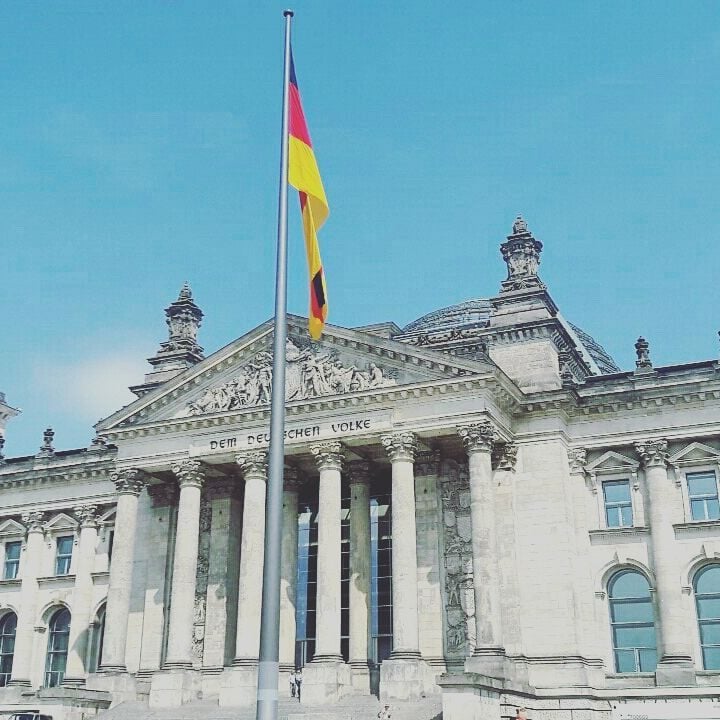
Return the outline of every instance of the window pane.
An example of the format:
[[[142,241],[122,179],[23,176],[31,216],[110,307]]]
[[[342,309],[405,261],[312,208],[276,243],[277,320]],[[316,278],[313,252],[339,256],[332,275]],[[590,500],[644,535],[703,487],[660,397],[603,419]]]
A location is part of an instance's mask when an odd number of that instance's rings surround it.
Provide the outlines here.
[[[621,517],[620,508],[616,507],[610,507],[606,509],[607,526],[610,528],[617,527],[621,527]]]
[[[73,539],[72,536],[68,536],[64,537],[57,538],[57,550],[59,554],[66,555],[70,554],[72,550]]]
[[[637,670],[635,662],[635,658],[634,651],[628,650],[615,651],[616,667],[617,672],[622,673],[636,672]]]
[[[10,542],[5,544],[5,554],[6,560],[17,560],[20,558],[21,542]]]
[[[615,648],[653,648],[655,645],[655,630],[653,626],[649,627],[624,627],[615,627],[613,631],[613,639]]]
[[[631,571],[623,571],[614,576],[609,585],[609,596],[612,598],[625,598],[632,597],[636,598],[649,597],[649,586],[647,581],[643,575],[637,572]]]
[[[640,622],[645,623],[652,623],[654,618],[650,599],[638,602],[633,602],[611,601],[611,618],[614,623]]]
[[[705,504],[705,500],[691,500],[691,516],[693,520],[702,520],[706,519]]]
[[[702,495],[708,495],[717,497],[717,487],[714,471],[707,473],[693,473],[687,475],[689,493],[691,496]]]
[[[653,649],[644,649],[639,651],[640,661],[640,672],[654,672],[657,667],[657,652]]]
[[[701,643],[704,645],[720,645],[720,622],[702,622],[700,625],[700,629]]]
[[[698,614],[700,618],[720,618],[720,598],[714,597],[697,597]]]
[[[705,670],[711,670],[720,669],[720,648],[703,648],[703,662]]]
[[[716,499],[707,499],[706,502],[707,514],[707,518],[711,520],[715,520],[720,519],[720,502]]]
[[[603,487],[606,503],[619,502],[629,502],[630,498],[629,481],[625,480],[620,481],[612,481],[603,483]]]
[[[630,527],[633,525],[633,521],[632,506],[624,506],[620,508],[621,512],[621,525],[624,527]]]
[[[695,584],[695,589],[697,594],[716,593],[720,593],[720,565],[712,565],[701,571],[696,575]]]

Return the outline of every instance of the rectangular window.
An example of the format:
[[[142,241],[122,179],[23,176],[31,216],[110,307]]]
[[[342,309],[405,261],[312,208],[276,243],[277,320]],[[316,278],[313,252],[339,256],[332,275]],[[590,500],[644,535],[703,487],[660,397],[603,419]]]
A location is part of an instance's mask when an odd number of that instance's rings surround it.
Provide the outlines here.
[[[606,521],[607,528],[632,527],[633,523],[633,516],[629,480],[615,480],[603,482],[603,487]]]
[[[3,579],[10,580],[17,578],[18,574],[21,549],[21,542],[17,541],[15,542],[9,542],[5,543],[5,557]]]
[[[69,575],[72,556],[73,540],[72,536],[57,537],[55,572],[56,575]]]
[[[707,471],[687,474],[688,493],[692,520],[720,520],[720,503],[718,499],[718,491],[715,471]]]

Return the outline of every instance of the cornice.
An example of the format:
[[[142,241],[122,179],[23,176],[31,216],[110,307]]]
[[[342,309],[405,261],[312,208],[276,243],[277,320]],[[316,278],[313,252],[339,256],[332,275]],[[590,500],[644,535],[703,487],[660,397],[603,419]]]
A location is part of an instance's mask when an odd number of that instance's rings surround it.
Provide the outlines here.
[[[109,480],[114,468],[114,458],[101,461],[103,465],[92,460],[92,466],[88,467],[89,463],[80,465],[55,467],[50,466],[42,468],[25,468],[14,471],[12,465],[5,466],[0,474],[0,490],[3,489],[59,483],[70,483],[91,480]]]

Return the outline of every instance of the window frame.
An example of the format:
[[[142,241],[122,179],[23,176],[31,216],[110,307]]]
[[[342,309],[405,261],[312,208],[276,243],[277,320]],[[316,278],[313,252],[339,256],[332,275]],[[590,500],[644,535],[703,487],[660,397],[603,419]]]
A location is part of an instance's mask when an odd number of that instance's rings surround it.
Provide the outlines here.
[[[12,672],[12,667],[14,658],[15,642],[17,634],[17,614],[13,610],[9,610],[0,617],[0,687],[6,687],[10,679]],[[11,634],[4,632],[5,626],[10,616],[15,616],[15,632]],[[7,639],[12,638],[12,649],[8,652],[6,649]],[[10,658],[7,669],[5,658]]]
[[[20,566],[23,548],[23,542],[19,539],[15,540],[9,539],[3,542],[3,557],[2,580],[16,580],[20,578]],[[8,546],[15,545],[18,547],[18,558],[8,559]],[[9,562],[15,569],[13,576],[8,576],[8,572]]]
[[[598,528],[602,530],[617,531],[627,531],[645,526],[644,503],[640,489],[640,484],[638,473],[630,467],[626,469],[613,469],[612,471],[600,470],[591,471],[591,478],[597,505]],[[630,504],[632,516],[632,525],[622,526],[610,526],[607,522],[604,488],[605,482],[628,481],[630,493]]]
[[[629,476],[624,478],[620,477],[615,478],[605,477],[600,481],[603,507],[603,518],[606,529],[618,529],[631,528],[636,526],[633,502],[633,491],[632,480]],[[616,502],[608,503],[605,491],[606,486],[612,484],[618,484],[623,483],[627,485],[628,491],[628,499],[627,503],[620,503]],[[608,521],[608,511],[612,508],[621,508],[629,506],[631,523],[627,524],[622,523],[617,525],[611,525]],[[620,519],[623,514],[620,510]]]
[[[685,518],[687,523],[720,522],[720,516],[718,519],[702,518],[694,518],[692,511],[692,501],[690,493],[689,476],[707,473],[714,473],[715,477],[715,487],[718,500],[720,503],[720,465],[713,463],[697,463],[684,465],[679,471],[681,476],[679,483],[682,492],[683,500],[683,509]]]
[[[712,618],[700,618],[697,588],[697,583],[700,577],[711,568],[718,568],[720,571],[720,562],[709,562],[696,569],[692,576],[692,581],[691,586],[696,617],[696,622],[697,640],[699,651],[698,657],[702,670],[710,672],[720,672],[720,661],[717,667],[712,668],[708,668],[706,664],[705,653],[705,647],[711,648],[720,649],[720,642],[716,643],[703,643],[702,626],[712,624],[720,627],[720,616]],[[703,593],[704,598],[720,600],[720,591],[716,593]]]
[[[73,570],[74,548],[77,538],[75,533],[69,534],[62,534],[58,533],[54,538],[54,548],[55,550],[53,562],[53,576],[58,577],[63,577],[71,575]],[[60,555],[60,541],[70,539],[70,552]],[[58,571],[60,561],[67,558],[67,568],[65,572]]]
[[[69,653],[69,643],[70,631],[72,620],[72,615],[70,611],[66,606],[62,605],[53,612],[50,617],[47,624],[48,636],[45,655],[45,667],[43,679],[43,687],[59,687],[63,681],[67,667],[67,661]],[[58,631],[53,629],[53,625],[64,611],[70,616],[66,631]],[[55,649],[54,644],[55,638],[61,636],[67,636],[65,649]],[[53,660],[56,657],[64,657],[63,670],[52,670]]]

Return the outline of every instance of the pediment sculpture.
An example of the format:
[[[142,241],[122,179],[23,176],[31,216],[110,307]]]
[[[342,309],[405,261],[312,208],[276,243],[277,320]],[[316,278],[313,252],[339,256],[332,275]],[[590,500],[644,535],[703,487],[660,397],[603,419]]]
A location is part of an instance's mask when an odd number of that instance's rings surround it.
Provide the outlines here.
[[[286,401],[291,401],[379,388],[396,385],[397,381],[374,363],[370,361],[364,370],[354,365],[344,366],[334,355],[299,347],[289,339],[286,345],[286,378],[285,393]],[[239,374],[221,385],[207,389],[198,399],[186,406],[190,415],[199,415],[270,403],[272,387],[272,354],[264,350],[240,370]]]

